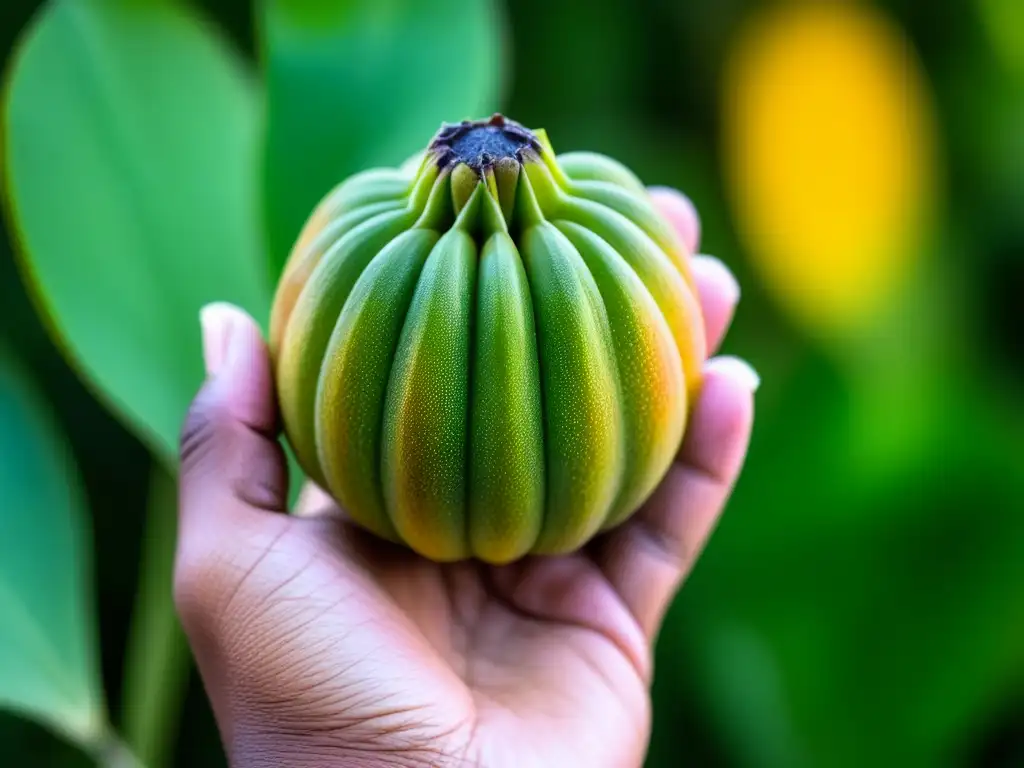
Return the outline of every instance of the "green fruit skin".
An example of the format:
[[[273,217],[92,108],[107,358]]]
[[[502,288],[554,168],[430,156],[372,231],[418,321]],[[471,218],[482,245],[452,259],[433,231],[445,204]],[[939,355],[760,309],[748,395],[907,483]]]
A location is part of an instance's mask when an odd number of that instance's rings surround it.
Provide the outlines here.
[[[544,514],[545,464],[541,385],[533,307],[526,271],[512,238],[506,233],[496,233],[488,239],[481,253],[476,293],[476,323],[473,333],[475,354],[472,381],[470,442],[469,549],[483,559],[500,562],[513,561],[530,550],[539,534]]]
[[[381,458],[382,482],[386,506],[402,538],[414,549],[432,560],[452,560],[466,557],[466,463],[468,439],[470,350],[477,249],[472,237],[458,228],[445,233],[427,259],[417,284],[396,351],[385,398]]]
[[[431,230],[413,229],[401,234],[379,252],[360,276],[346,302],[326,348],[317,394],[315,424],[319,463],[330,491],[345,508],[358,511],[360,521],[376,534],[397,541],[397,534],[385,507],[382,491],[379,458],[381,454],[381,427],[389,375],[404,322],[420,272],[439,235]]]
[[[440,168],[426,155],[414,164],[358,174],[331,191],[309,217],[281,278],[271,317],[270,344],[285,433],[305,473],[334,497],[352,520],[375,534],[440,563],[475,558],[491,563],[509,563],[529,554],[560,554],[577,550],[597,534],[623,523],[650,497],[679,450],[704,357],[704,331],[686,253],[633,174],[615,160],[591,153],[569,153],[563,165],[547,151],[524,160],[518,175],[482,178],[474,191],[463,166]]]
[[[548,466],[545,521],[534,549],[543,555],[569,550],[592,535],[602,523],[620,485],[624,461],[623,423],[609,322],[598,288],[579,253],[559,229],[547,221],[527,228],[523,236],[523,255],[537,310],[537,329],[544,407],[546,458]]]

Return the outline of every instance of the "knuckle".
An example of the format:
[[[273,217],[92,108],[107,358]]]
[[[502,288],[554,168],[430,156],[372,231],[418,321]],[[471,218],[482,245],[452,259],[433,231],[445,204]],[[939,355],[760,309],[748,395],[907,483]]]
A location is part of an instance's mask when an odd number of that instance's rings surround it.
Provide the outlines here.
[[[671,525],[660,524],[640,515],[637,519],[633,530],[643,548],[657,560],[662,562],[671,568],[683,572],[687,571],[695,558],[692,545],[682,531]]]

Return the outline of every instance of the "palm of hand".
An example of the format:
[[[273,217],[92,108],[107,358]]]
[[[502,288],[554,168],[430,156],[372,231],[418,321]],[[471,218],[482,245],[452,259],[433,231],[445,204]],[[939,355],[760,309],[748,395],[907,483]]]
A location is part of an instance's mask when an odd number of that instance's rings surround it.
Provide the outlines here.
[[[266,528],[246,534],[248,561],[234,563],[238,583],[222,585],[221,625],[234,638],[222,643],[254,709],[275,712],[275,738],[316,739],[322,750],[340,754],[368,744],[365,759],[402,759],[408,765],[638,765],[643,756],[648,728],[646,661],[638,627],[594,562],[583,554],[498,568],[469,563],[440,566],[373,539],[329,514],[312,519],[265,518]],[[229,650],[248,647],[259,637],[260,654]]]

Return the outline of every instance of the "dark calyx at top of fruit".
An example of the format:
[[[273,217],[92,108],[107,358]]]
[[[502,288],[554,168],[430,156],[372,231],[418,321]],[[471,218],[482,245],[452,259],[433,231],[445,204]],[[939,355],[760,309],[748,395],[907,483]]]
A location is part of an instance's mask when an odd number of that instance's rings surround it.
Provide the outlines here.
[[[541,150],[541,143],[532,132],[520,124],[495,112],[489,119],[444,124],[428,147],[440,170],[455,164],[464,163],[480,175],[503,160],[514,160],[521,165],[529,154],[537,155]]]
[[[413,189],[423,194],[424,210],[420,223],[435,228],[454,226],[479,234],[523,226],[525,222],[541,220],[544,207],[550,208],[558,194],[549,164],[554,167],[553,153],[542,130],[532,131],[500,114],[495,114],[488,118],[443,124],[428,146],[424,162],[420,165]]]

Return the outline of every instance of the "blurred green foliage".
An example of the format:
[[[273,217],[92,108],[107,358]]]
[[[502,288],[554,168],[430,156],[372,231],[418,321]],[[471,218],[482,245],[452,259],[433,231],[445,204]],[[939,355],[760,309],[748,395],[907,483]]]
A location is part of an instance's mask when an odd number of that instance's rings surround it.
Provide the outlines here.
[[[267,118],[263,189],[272,274],[277,277],[300,228],[326,190],[363,168],[395,164],[424,148],[424,136],[432,136],[441,122],[457,116],[486,114],[497,107],[506,47],[497,7],[489,0],[388,0],[384,2],[322,2],[318,0],[271,0],[257,4],[260,51],[266,74]]]
[[[840,340],[794,319],[784,296],[763,280],[726,175],[723,74],[742,26],[769,4],[744,0],[594,0],[582,10],[567,0],[321,2],[10,0],[0,10],[6,76],[3,127],[6,238],[0,241],[1,334],[11,351],[0,363],[0,700],[76,736],[87,753],[72,750],[28,718],[0,717],[0,761],[20,765],[83,765],[108,735],[106,707],[132,747],[152,765],[224,765],[209,707],[195,673],[174,692],[176,643],[153,643],[174,625],[165,591],[172,534],[168,505],[178,423],[201,375],[196,311],[207,299],[237,300],[264,320],[274,274],[303,215],[326,189],[360,166],[399,162],[424,143],[439,122],[501,110],[528,125],[546,128],[557,150],[594,149],[624,160],[648,183],[673,185],[690,193],[703,217],[703,251],[721,256],[738,274],[745,294],[725,351],[749,358],[762,375],[755,434],[746,469],[719,529],[675,605],[658,643],[654,727],[649,766],[1024,766],[1024,217],[1024,76],[1018,0],[859,1],[886,14],[920,62],[935,115],[939,158],[933,183],[943,209],[932,219],[912,279],[861,336]],[[67,691],[26,683],[43,668],[28,661],[49,643]],[[40,644],[17,645],[16,612],[34,617]],[[97,584],[99,648],[93,649],[87,616],[89,583]],[[171,691],[139,707],[148,689]]]
[[[43,405],[6,349],[0,349],[0,422],[5,426],[0,439],[0,486],[4,494],[5,509],[19,512],[0,515],[0,608],[5,623],[0,638],[0,705],[39,719],[89,749],[99,744],[105,736],[105,702],[95,657],[95,623],[92,616],[91,538],[79,480],[68,450]]]

